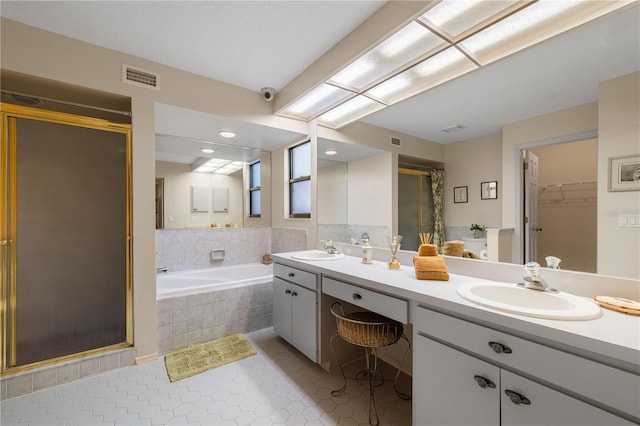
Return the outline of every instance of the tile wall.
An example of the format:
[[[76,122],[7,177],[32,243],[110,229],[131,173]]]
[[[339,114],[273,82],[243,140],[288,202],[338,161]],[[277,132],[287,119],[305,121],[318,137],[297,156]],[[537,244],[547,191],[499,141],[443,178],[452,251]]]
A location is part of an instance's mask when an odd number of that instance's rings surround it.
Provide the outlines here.
[[[158,353],[161,355],[199,343],[239,332],[245,333],[271,327],[273,323],[272,319],[273,305],[273,282],[259,284],[231,289],[220,290],[202,294],[157,300]]]
[[[363,233],[369,234],[369,243],[375,247],[388,247],[391,234],[391,228],[387,226],[359,225],[338,224],[318,224],[318,240],[332,240],[335,242],[349,243],[353,237],[361,245],[361,237]]]

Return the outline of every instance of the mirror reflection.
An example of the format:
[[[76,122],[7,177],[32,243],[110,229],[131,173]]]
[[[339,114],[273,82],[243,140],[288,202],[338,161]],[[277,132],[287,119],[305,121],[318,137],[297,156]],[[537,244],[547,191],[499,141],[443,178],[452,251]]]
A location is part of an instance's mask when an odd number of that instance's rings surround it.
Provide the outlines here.
[[[387,240],[391,234],[392,214],[391,202],[393,190],[392,185],[392,157],[391,153],[368,147],[322,138],[318,138],[317,170],[318,176],[317,198],[318,202],[318,239],[357,244],[362,244],[362,239],[368,237],[371,246],[387,247]]]
[[[219,226],[226,227],[243,226],[245,212],[244,181],[249,182],[249,166],[259,160],[265,153],[259,149],[226,145],[212,142],[166,135],[156,134],[156,229],[178,229],[212,227]]]
[[[297,132],[239,120],[166,104],[155,103],[156,204],[156,229],[169,229],[201,228],[215,226],[271,226],[268,190],[270,186],[271,151],[300,140],[306,135]],[[249,167],[259,161],[261,168]],[[256,178],[255,173],[259,173],[259,184]]]

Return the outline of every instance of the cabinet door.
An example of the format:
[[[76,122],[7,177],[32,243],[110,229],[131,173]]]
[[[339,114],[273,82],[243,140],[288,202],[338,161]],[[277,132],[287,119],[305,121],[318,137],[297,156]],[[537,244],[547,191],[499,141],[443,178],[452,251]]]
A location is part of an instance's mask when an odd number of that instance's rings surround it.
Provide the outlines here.
[[[566,425],[597,426],[632,425],[633,423],[571,397],[502,369],[501,374],[502,392],[501,413],[503,426],[522,425],[547,425],[562,426]],[[513,398],[517,402],[513,402],[512,397],[507,396],[506,391],[518,393]],[[526,397],[528,404],[520,402],[520,396]]]
[[[316,362],[317,354],[317,316],[316,293],[300,286],[293,284],[291,286],[291,303],[292,317],[291,324],[292,344],[313,361]]]
[[[414,335],[413,387],[413,425],[491,425],[500,425],[500,377],[499,368],[420,335]],[[477,381],[486,380],[487,386],[481,387]]]
[[[273,325],[274,331],[288,342],[292,344],[291,323],[292,318],[291,305],[291,284],[276,277],[274,277],[273,284]]]

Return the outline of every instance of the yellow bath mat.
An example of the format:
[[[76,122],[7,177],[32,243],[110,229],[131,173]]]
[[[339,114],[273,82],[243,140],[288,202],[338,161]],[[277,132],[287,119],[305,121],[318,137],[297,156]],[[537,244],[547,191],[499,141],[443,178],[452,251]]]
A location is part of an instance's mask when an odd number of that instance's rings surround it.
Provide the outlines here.
[[[229,363],[243,359],[256,354],[255,350],[250,343],[240,332],[232,335],[220,338],[209,342],[201,343],[165,356],[165,364],[168,375],[171,382],[183,379]]]

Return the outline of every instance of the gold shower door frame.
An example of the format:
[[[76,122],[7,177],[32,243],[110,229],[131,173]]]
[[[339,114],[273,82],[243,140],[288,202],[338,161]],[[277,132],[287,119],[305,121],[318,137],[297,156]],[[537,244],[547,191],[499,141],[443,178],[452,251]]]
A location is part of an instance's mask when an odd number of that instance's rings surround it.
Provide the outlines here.
[[[3,205],[0,209],[0,334],[0,375],[12,374],[69,360],[133,346],[133,300],[132,277],[132,200],[131,125],[95,118],[50,111],[4,103],[0,103],[0,116],[2,133],[0,141],[0,197]],[[16,204],[17,200],[16,173],[17,162],[16,155],[16,122],[19,118],[105,131],[123,134],[125,138],[126,150],[126,222],[125,251],[126,265],[125,270],[126,280],[126,341],[120,343],[23,365],[16,367],[16,337],[17,333],[16,314],[17,302],[16,298],[17,280],[16,273],[17,251],[16,247],[17,231]],[[7,324],[11,325],[8,331]]]
[[[418,170],[406,168],[398,168],[398,173],[401,174],[415,176],[418,178],[417,201],[418,214],[417,221],[416,225],[419,233],[425,232],[425,227],[434,226],[434,223],[425,223],[424,220],[423,202],[422,195],[424,190],[422,177],[432,176],[429,171]],[[410,237],[404,236],[408,238]]]

